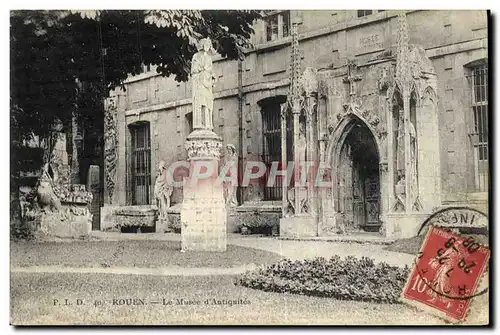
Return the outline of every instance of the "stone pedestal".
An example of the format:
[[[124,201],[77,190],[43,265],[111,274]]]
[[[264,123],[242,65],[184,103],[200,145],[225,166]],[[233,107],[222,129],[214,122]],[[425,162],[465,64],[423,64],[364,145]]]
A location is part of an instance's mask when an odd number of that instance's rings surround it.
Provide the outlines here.
[[[388,213],[386,216],[385,237],[390,238],[410,238],[416,236],[419,229],[424,222],[432,213]]]
[[[218,182],[218,165],[222,147],[222,139],[211,130],[196,130],[188,136],[185,146],[187,150],[190,163],[190,169],[189,176],[185,181],[183,189],[184,194],[181,212],[181,229],[182,251],[226,251],[227,245],[227,216],[222,183]]]
[[[72,238],[80,238],[89,236],[92,226],[92,216],[87,208],[83,207],[71,207],[63,205],[60,211],[43,213],[40,218],[39,225],[37,228],[35,235],[38,237],[49,237]]]
[[[89,205],[92,201],[92,194],[85,189],[85,185],[79,184],[70,185],[67,184],[63,185],[55,185],[53,191],[60,203],[60,207],[51,209],[47,206],[41,211],[38,225],[36,228],[36,236],[42,237],[81,238],[89,235],[92,228],[92,214],[89,209]]]
[[[291,238],[309,237],[313,237],[318,236],[318,226],[316,218],[306,214],[303,215],[300,214],[289,217],[285,217],[280,219],[280,237]]]
[[[173,231],[169,228],[168,219],[168,217],[160,217],[162,218],[158,218],[155,225],[155,232],[160,233],[165,233]]]

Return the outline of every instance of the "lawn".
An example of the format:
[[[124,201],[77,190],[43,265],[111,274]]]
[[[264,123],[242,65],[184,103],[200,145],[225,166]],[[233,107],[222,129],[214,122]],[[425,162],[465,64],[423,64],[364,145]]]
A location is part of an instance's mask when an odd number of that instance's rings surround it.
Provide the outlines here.
[[[405,253],[413,255],[417,255],[422,245],[425,235],[413,237],[412,238],[402,239],[398,240],[391,244],[385,247],[384,249],[389,251]],[[488,245],[488,240],[487,236],[483,235],[472,235],[460,234],[460,236],[471,236],[481,243]]]
[[[90,324],[167,325],[192,324],[272,325],[295,324],[310,325],[319,324],[355,325],[394,324],[398,325],[421,324],[443,324],[444,322],[428,314],[402,304],[379,304],[366,302],[348,301],[288,294],[262,292],[234,285],[234,277],[228,276],[206,277],[172,277],[75,274],[12,274],[11,279],[11,319],[13,324],[70,324],[75,325]],[[113,304],[113,299],[139,299],[145,304],[130,306]],[[53,299],[63,302],[66,298],[72,305],[54,305]],[[178,305],[178,299],[199,303]],[[75,299],[79,299],[84,303],[77,307]],[[166,305],[162,303],[172,301],[172,305]],[[100,305],[94,306],[96,301],[100,301]],[[228,301],[239,302],[229,305]],[[152,304],[160,300],[161,304]]]
[[[141,241],[132,240],[128,241],[84,241],[62,242],[11,242],[11,266],[27,266],[56,265],[76,267],[111,267],[115,266],[128,267],[167,267],[171,266],[188,267],[230,267],[248,264],[269,264],[280,260],[281,256],[275,253],[250,248],[228,245],[226,252],[192,252],[180,253],[180,242],[166,241]]]

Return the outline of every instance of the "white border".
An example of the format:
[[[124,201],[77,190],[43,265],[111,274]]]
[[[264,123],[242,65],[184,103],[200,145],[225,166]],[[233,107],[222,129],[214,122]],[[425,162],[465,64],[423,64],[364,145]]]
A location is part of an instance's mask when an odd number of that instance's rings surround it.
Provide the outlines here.
[[[2,105],[6,110],[1,114],[0,127],[0,143],[2,147],[0,152],[4,154],[9,152],[9,114],[8,110],[9,100],[9,9],[50,9],[71,8],[85,9],[106,8],[116,8],[139,9],[149,8],[216,9],[246,9],[250,8],[269,9],[361,9],[365,8],[384,9],[492,9],[493,15],[497,16],[500,11],[500,0],[480,0],[470,1],[450,0],[446,1],[422,0],[414,2],[406,1],[377,1],[357,0],[328,2],[257,0],[249,2],[202,0],[165,1],[131,0],[112,1],[102,0],[91,0],[81,1],[77,4],[63,0],[55,1],[29,1],[18,0],[2,2],[1,16],[2,20],[0,36],[3,48],[1,55],[2,65],[0,69],[2,73]],[[9,326],[9,242],[9,165],[5,161],[0,167],[1,196],[0,200],[2,217],[2,237],[4,243],[0,243],[1,250],[2,272],[0,287],[2,293],[1,297],[0,318],[2,334],[13,332],[14,328]],[[397,330],[407,333],[419,330],[414,328]],[[384,330],[380,329],[356,329],[355,332]],[[497,242],[500,229],[496,227],[496,234],[492,239]],[[498,81],[492,96],[498,97]],[[500,118],[496,115],[494,128],[497,128]],[[500,208],[500,201],[497,197],[494,208]],[[75,330],[67,329],[57,331],[61,333],[68,333]],[[492,47],[498,43],[498,35],[495,35]],[[257,331],[257,329],[240,331],[244,333]],[[183,331],[197,332],[201,330],[185,329]],[[492,254],[492,262],[496,262],[496,254]],[[498,311],[489,317],[496,319]],[[491,224],[496,225],[495,219],[491,217]],[[342,329],[334,329],[335,332],[346,332]],[[479,330],[467,329],[470,334]],[[497,78],[498,69],[495,65],[496,71],[493,75]],[[273,329],[261,330],[261,332],[269,332]],[[212,331],[225,331],[222,329],[212,329]],[[495,138],[495,146],[498,150],[498,143]],[[449,329],[445,331],[455,332],[455,329]],[[498,266],[495,271],[498,279]],[[38,330],[46,332],[52,329]],[[170,329],[171,333],[179,330]],[[138,331],[143,332],[148,331],[144,329]],[[303,328],[300,332],[306,332]],[[282,329],[288,331],[291,329]],[[496,307],[493,311],[497,311]],[[228,331],[236,331],[232,329]],[[353,332],[352,328],[349,332]]]

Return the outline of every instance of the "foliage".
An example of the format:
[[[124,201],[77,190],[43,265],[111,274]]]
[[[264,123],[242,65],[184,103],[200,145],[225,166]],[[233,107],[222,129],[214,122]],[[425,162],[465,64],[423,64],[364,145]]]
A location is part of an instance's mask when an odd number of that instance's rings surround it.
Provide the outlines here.
[[[168,227],[174,230],[175,233],[180,233],[181,231],[181,221],[180,214],[168,214]]]
[[[20,221],[14,221],[16,222],[11,222],[10,229],[10,235],[12,240],[33,240],[34,238],[34,233],[32,229],[30,229],[29,225],[26,224]]]
[[[249,46],[248,41],[253,31],[252,22],[261,16],[255,11],[209,11],[151,10],[143,11],[121,10],[83,11],[35,11],[22,10],[11,12],[11,104],[15,125],[20,129],[20,136],[46,134],[56,117],[67,126],[75,106],[76,98],[84,82],[100,89],[96,91],[103,97],[108,94],[108,90],[121,85],[128,76],[141,73],[143,65],[157,65],[157,71],[165,76],[174,75],[179,82],[188,79],[191,58],[197,50],[196,41],[201,37],[209,36],[218,52],[224,57],[235,59],[243,55],[243,49]]]
[[[350,256],[342,259],[337,255],[328,260],[324,258],[316,258],[312,260],[294,261],[286,259],[266,267],[246,273],[237,280],[237,284],[256,289],[275,292],[284,292],[307,295],[333,298],[344,300],[371,301],[385,303],[396,303],[399,298],[410,271],[407,265],[403,268],[391,266],[383,262],[375,264],[372,259],[364,257],[360,259]]]
[[[261,233],[270,234],[274,228],[274,230],[279,230],[279,215],[275,214],[267,214],[256,211],[251,213],[241,213],[238,217],[238,226],[241,231],[243,227],[247,229],[252,233]]]
[[[208,10],[196,11],[162,10],[158,11],[118,10],[18,10],[10,12],[10,84],[11,88],[10,103],[11,149],[11,187],[15,193],[19,180],[19,168],[26,164],[19,152],[25,141],[35,139],[44,144],[44,159],[39,163],[38,170],[48,160],[52,149],[50,135],[55,124],[61,124],[63,132],[70,130],[72,119],[77,119],[91,141],[84,146],[92,151],[81,155],[91,160],[99,160],[103,129],[103,99],[116,87],[124,88],[123,83],[128,76],[141,73],[144,65],[156,65],[158,73],[164,76],[173,75],[177,81],[188,81],[191,58],[197,50],[196,41],[201,37],[210,37],[217,52],[228,59],[241,57],[252,33],[252,23],[261,15],[256,11],[212,11]],[[88,163],[81,164],[82,171]]]

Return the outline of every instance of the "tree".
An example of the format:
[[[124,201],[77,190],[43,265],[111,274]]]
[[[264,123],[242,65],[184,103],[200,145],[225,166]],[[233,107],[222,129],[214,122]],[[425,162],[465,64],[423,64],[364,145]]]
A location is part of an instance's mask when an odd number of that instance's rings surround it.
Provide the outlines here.
[[[143,65],[156,65],[158,73],[164,76],[174,76],[177,81],[188,81],[191,58],[196,51],[196,42],[202,37],[210,37],[216,50],[224,57],[235,59],[243,57],[245,48],[251,47],[249,40],[253,32],[252,23],[261,16],[257,11],[245,11],[150,10],[143,11],[121,10],[83,11],[23,11],[11,11],[11,143],[13,183],[17,182],[19,167],[19,146],[26,140],[38,137],[47,143],[54,123],[60,120],[64,129],[68,129],[74,115],[91,122],[103,122],[103,101],[111,89],[121,86],[128,76],[140,73]],[[50,157],[50,152],[43,157]]]

